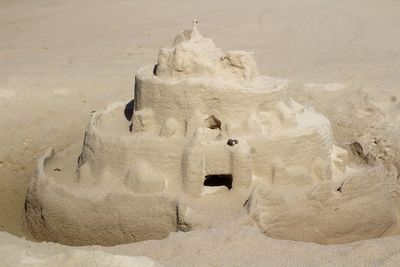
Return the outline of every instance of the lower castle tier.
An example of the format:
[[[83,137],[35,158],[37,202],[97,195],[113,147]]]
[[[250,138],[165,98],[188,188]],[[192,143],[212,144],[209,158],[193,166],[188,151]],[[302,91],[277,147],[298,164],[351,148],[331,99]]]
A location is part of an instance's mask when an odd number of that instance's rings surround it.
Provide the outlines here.
[[[111,104],[106,110],[93,115],[86,131],[82,150],[77,164],[78,148],[72,148],[57,154],[50,149],[38,162],[37,171],[32,180],[26,200],[26,220],[28,228],[36,239],[78,245],[98,244],[111,245],[166,237],[170,232],[212,227],[239,220],[243,223],[257,225],[266,235],[277,238],[311,241],[322,243],[341,243],[382,236],[397,224],[398,203],[390,197],[389,191],[397,186],[387,181],[387,168],[378,160],[371,164],[356,163],[347,151],[334,145],[330,123],[324,116],[293,101],[287,94],[288,82],[259,75],[252,54],[242,51],[221,52],[211,40],[202,37],[195,28],[178,33],[172,49],[161,49],[157,65],[140,68],[136,76],[134,102]]]

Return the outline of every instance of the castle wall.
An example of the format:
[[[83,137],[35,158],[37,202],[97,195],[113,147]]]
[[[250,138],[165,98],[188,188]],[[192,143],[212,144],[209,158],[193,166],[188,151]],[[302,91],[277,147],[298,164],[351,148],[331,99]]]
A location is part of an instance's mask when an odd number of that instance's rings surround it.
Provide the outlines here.
[[[311,183],[311,173],[313,170],[314,162],[319,159],[324,161],[330,164],[331,158],[331,149],[332,143],[326,143],[326,138],[329,138],[327,130],[322,134],[318,129],[310,129],[292,131],[292,135],[289,134],[272,137],[262,136],[257,136],[248,140],[251,147],[254,174],[258,177],[269,183],[280,183],[279,176],[290,175],[290,168],[296,166],[302,166],[302,170],[296,169],[296,175],[305,176],[301,172],[305,173],[308,177],[308,182],[304,182],[305,177],[297,177],[302,181],[284,181],[285,184],[289,183],[298,184]],[[278,172],[287,169],[283,175]],[[280,178],[285,179],[285,177]]]
[[[170,117],[174,118],[181,124],[187,124],[186,128],[189,136],[199,127],[199,125],[207,116],[214,115],[223,123],[240,121],[241,122],[247,121],[250,114],[257,111],[267,111],[274,108],[277,103],[289,100],[286,89],[287,84],[282,81],[276,89],[263,89],[265,90],[243,87],[239,88],[223,87],[216,87],[211,84],[188,81],[176,83],[169,81],[162,80],[153,74],[150,67],[146,67],[139,70],[136,77],[135,95],[136,109],[140,111],[142,108],[151,109],[154,113],[155,120],[161,125],[165,119]]]
[[[142,194],[124,193],[110,190],[105,193],[97,187],[80,187],[81,192],[58,184],[51,178],[47,177],[43,174],[38,174],[34,179],[26,200],[26,215],[27,227],[36,240],[61,243],[68,245],[90,245],[94,243],[107,246],[153,239],[159,239],[166,238],[170,232],[177,232],[177,202],[164,194]]]
[[[233,190],[239,190],[248,188],[250,186],[252,179],[252,165],[250,155],[246,145],[244,148],[241,144],[230,147],[224,141],[210,142],[206,145],[197,144],[186,149],[183,156],[184,171],[183,176],[185,189],[187,193],[194,195],[200,195],[204,188],[205,175],[231,174],[233,178],[232,186]]]
[[[164,138],[157,135],[147,135],[139,133],[129,136],[117,136],[105,134],[99,131],[94,126],[88,130],[86,135],[82,153],[82,163],[90,165],[91,177],[95,177],[93,183],[100,183],[105,179],[117,179],[124,183],[137,184],[143,184],[144,180],[154,179],[160,182],[154,181],[158,185],[162,182],[165,186],[176,187],[181,187],[182,183],[182,153],[185,141],[183,138]],[[133,179],[138,179],[142,181],[128,181]],[[139,192],[142,189],[138,188]]]

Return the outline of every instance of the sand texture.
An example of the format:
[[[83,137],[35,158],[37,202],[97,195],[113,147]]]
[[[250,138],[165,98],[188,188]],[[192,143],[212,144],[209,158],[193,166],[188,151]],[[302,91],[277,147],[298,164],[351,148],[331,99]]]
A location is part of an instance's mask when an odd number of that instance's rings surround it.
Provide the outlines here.
[[[165,215],[155,217],[165,222],[159,234],[125,240],[126,229],[112,219],[109,225],[121,232],[114,238],[118,242],[97,242],[106,245],[151,239],[167,238],[162,240],[146,241],[109,248],[96,246],[80,248],[26,241],[2,232],[0,236],[0,252],[8,266],[45,266],[64,263],[88,266],[99,264],[98,259],[111,266],[155,265],[176,266],[394,266],[400,265],[398,228],[396,221],[400,213],[396,207],[400,204],[397,169],[400,165],[399,144],[400,50],[400,4],[395,1],[350,1],[339,3],[314,1],[255,1],[249,4],[229,1],[183,2],[112,2],[50,1],[28,2],[1,1],[0,6],[0,111],[3,115],[0,119],[0,230],[22,237],[80,245],[93,243],[93,236],[89,234],[89,242],[69,242],[86,236],[83,232],[67,231],[60,240],[57,227],[65,223],[65,197],[52,189],[52,180],[44,187],[41,202],[63,207],[46,213],[57,218],[46,225],[57,238],[31,236],[24,221],[25,198],[31,178],[38,175],[37,159],[53,154],[49,148],[53,148],[55,157],[42,171],[56,173],[54,182],[67,181],[75,177],[64,174],[76,171],[76,160],[81,151],[87,123],[103,114],[99,130],[111,137],[127,125],[129,137],[129,120],[109,120],[116,114],[123,112],[124,105],[132,99],[134,75],[142,66],[165,62],[165,66],[171,66],[169,49],[159,53],[160,47],[170,47],[176,32],[197,18],[203,34],[212,38],[221,50],[205,45],[211,55],[219,55],[220,51],[241,50],[226,57],[231,66],[243,65],[239,69],[225,74],[241,86],[261,73],[285,82],[286,96],[305,107],[310,106],[330,122],[331,152],[336,158],[337,174],[342,170],[343,150],[347,152],[349,160],[370,169],[369,174],[356,175],[356,183],[340,184],[355,191],[345,197],[352,205],[333,205],[331,209],[339,208],[341,221],[347,228],[334,232],[330,224],[339,218],[331,212],[320,212],[320,203],[325,203],[328,190],[323,185],[306,195],[308,200],[290,202],[286,212],[277,211],[278,220],[270,221],[271,209],[262,209],[266,205],[285,206],[280,197],[264,190],[254,190],[231,198],[230,206],[241,205],[240,209],[224,209],[224,203],[216,194],[229,192],[200,191],[196,186],[183,187],[190,196],[208,196],[215,208],[210,210],[210,203],[187,201],[199,212],[182,225],[176,218],[177,202],[150,196],[132,212],[146,212],[148,201],[164,211],[170,209]],[[153,123],[147,120],[163,109],[151,95],[143,94],[142,108],[132,122],[137,129],[155,131],[162,139],[181,134],[180,120],[168,115],[162,123]],[[131,163],[139,172],[124,172],[124,186],[129,194],[156,194],[165,189],[165,182],[153,178],[166,172],[152,170],[150,163],[143,161]],[[187,73],[188,62],[194,62],[194,57],[186,62],[176,60],[171,68],[155,69],[160,78],[170,77],[178,84]],[[321,214],[320,228],[316,236],[299,234],[305,225],[297,224],[299,214]],[[103,175],[115,167],[93,174],[88,165],[83,165],[77,176],[86,187],[102,183]],[[308,183],[303,169],[281,167],[280,186],[286,187],[288,174],[293,174],[302,186]],[[300,159],[314,167],[312,178],[330,177],[322,172],[325,161],[312,162],[302,155]],[[201,60],[195,71],[211,81],[218,81],[218,77],[209,74],[209,62]],[[119,204],[118,194],[107,202],[108,207],[99,203],[99,215],[111,210]],[[272,239],[266,235],[277,238],[311,241],[327,244],[343,243],[368,238],[378,238],[340,245],[329,245]],[[248,120],[250,132],[259,130],[257,116],[251,115]],[[132,208],[128,202],[112,212],[121,214]],[[109,189],[88,194],[88,198],[97,199]],[[213,129],[218,124],[212,117],[202,117]],[[252,51],[258,65],[255,69],[253,61],[243,51]],[[72,224],[82,218],[70,209]],[[373,199],[377,200],[363,210],[356,207]],[[105,218],[88,216],[85,225]],[[78,200],[74,205],[81,205],[88,211],[92,205]],[[289,114],[284,106],[279,106],[283,117]],[[265,174],[264,164],[254,169]],[[130,218],[118,221],[128,227]],[[210,167],[214,171],[221,170],[218,164]],[[239,166],[243,160],[240,156],[234,163]],[[306,217],[302,221],[313,221],[315,216]],[[275,160],[273,166],[282,166],[281,161]],[[35,219],[40,222],[40,207]],[[360,218],[358,222],[345,214]],[[178,184],[173,192],[183,189]],[[93,164],[104,165],[96,159]],[[292,127],[289,120],[284,127]],[[203,218],[214,218],[206,223]],[[178,41],[187,38],[183,34]]]

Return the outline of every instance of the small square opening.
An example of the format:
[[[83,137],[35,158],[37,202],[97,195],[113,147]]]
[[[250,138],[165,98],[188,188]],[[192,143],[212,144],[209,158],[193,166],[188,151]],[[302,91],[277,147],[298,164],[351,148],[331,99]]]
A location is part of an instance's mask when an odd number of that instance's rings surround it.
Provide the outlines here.
[[[211,174],[205,176],[204,185],[205,186],[215,187],[218,186],[225,186],[230,190],[232,187],[233,178],[231,174]]]

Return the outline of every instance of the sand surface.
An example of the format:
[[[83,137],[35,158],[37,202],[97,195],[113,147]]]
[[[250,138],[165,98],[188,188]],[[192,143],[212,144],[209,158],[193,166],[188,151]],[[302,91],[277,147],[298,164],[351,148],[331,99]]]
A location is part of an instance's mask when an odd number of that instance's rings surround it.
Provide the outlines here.
[[[234,224],[225,227],[208,230],[197,230],[187,233],[174,233],[164,240],[147,241],[109,248],[96,246],[77,248],[45,243],[37,244],[19,239],[6,233],[0,233],[0,255],[7,266],[31,266],[29,264],[37,263],[33,266],[53,266],[57,264],[64,266],[133,266],[138,257],[145,256],[164,266],[285,266],[385,266],[398,266],[400,262],[400,247],[398,246],[399,238],[393,237],[359,242],[338,246],[333,245],[323,246],[316,244],[272,239],[260,234],[256,228],[245,226],[239,227]],[[143,264],[136,266],[148,266]]]
[[[199,29],[214,40],[223,50],[238,49],[254,51],[260,72],[272,76],[290,79],[293,97],[300,102],[311,105],[331,120],[338,142],[342,145],[352,140],[361,132],[368,132],[378,136],[388,136],[393,142],[395,149],[399,147],[396,132],[399,126],[400,72],[400,2],[392,0],[372,1],[254,1],[250,2],[232,1],[84,1],[14,1],[2,0],[0,4],[0,115],[0,230],[24,237],[22,218],[26,188],[37,158],[49,147],[61,150],[73,144],[82,142],[82,135],[91,111],[103,109],[109,102],[129,100],[132,93],[134,72],[142,65],[153,64],[160,47],[168,45],[177,31],[190,25],[193,18],[199,19]]]

